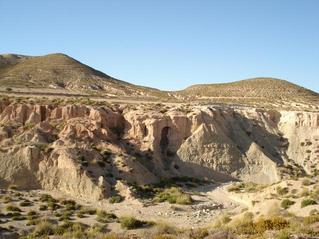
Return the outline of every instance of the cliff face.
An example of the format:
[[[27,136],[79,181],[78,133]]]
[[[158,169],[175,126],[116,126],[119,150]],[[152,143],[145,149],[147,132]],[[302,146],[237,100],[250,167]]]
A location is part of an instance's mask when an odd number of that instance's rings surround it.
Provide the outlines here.
[[[15,184],[21,188],[43,188],[49,190],[58,190],[91,201],[95,201],[113,194],[118,180],[129,183],[145,184],[157,182],[161,177],[182,176],[203,177],[222,181],[238,179],[260,183],[272,183],[293,174],[312,173],[319,169],[319,113],[283,111],[269,111],[250,108],[225,108],[202,106],[169,108],[140,106],[134,108],[126,106],[115,108],[80,105],[42,105],[20,104],[2,100],[0,107],[0,188]]]

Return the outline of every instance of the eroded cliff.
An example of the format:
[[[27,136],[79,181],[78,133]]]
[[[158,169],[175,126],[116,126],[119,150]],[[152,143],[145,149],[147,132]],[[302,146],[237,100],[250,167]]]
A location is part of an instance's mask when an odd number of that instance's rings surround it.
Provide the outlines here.
[[[61,191],[90,201],[94,201],[116,194],[119,180],[125,185],[134,183],[142,185],[158,182],[162,178],[177,176],[184,176],[211,179],[219,181],[236,180],[252,181],[258,183],[271,183],[279,181],[283,177],[297,176],[306,173],[316,173],[319,169],[319,112],[303,112],[231,107],[205,106],[189,106],[183,105],[171,107],[161,105],[117,106],[107,106],[40,104],[20,103],[4,100],[0,104],[0,187],[7,187],[12,183],[23,189],[38,188]]]

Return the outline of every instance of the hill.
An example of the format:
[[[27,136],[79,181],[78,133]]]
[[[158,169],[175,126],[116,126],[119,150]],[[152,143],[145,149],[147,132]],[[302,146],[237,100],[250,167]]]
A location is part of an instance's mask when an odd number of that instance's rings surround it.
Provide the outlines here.
[[[90,67],[64,54],[59,53],[36,57],[10,54],[6,55],[0,55],[0,84],[2,87],[25,88],[34,88],[57,89],[91,94],[92,93],[103,92],[111,95],[140,96],[152,96],[160,94],[162,93],[158,90],[146,87],[138,86],[116,79]]]
[[[289,99],[297,97],[302,98],[309,98],[318,97],[319,94],[310,90],[304,88],[284,80],[272,78],[254,78],[250,79],[244,80],[228,83],[216,84],[204,84],[194,85],[187,88],[177,93],[184,95],[190,95],[200,97],[251,97],[274,98]]]
[[[138,98],[145,101],[149,99],[164,102],[168,100],[182,102],[212,101],[216,103],[228,103],[232,104],[236,103],[245,104],[256,106],[283,106],[286,108],[297,107],[301,106],[307,108],[318,108],[319,98],[319,94],[284,80],[272,78],[256,78],[229,83],[217,84],[204,84],[194,85],[180,91],[162,91],[157,89],[135,85],[121,80],[116,79],[104,73],[82,63],[64,54],[58,53],[41,56],[27,56],[12,54],[0,55],[0,90],[4,91],[8,88],[12,88],[16,92],[32,94],[43,94],[55,92],[62,95],[69,94],[109,97],[125,98]]]

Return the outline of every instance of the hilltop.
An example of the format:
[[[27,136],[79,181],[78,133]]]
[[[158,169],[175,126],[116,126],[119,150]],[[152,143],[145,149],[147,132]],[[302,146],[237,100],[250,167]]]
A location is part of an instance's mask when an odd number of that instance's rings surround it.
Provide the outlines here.
[[[109,95],[119,96],[123,95],[130,96],[136,96],[140,95],[145,96],[149,96],[161,94],[159,90],[135,85],[114,78],[104,73],[94,69],[64,54],[57,53],[43,56],[27,56],[11,54],[4,55],[0,55],[0,83],[2,87],[44,89],[55,89],[80,93],[91,94],[95,94],[98,92],[103,92]]]
[[[260,77],[262,78],[255,78],[238,81],[229,83],[213,84],[203,84],[193,85],[183,90],[178,92],[183,95],[194,95],[198,97],[254,97],[256,98],[269,97],[281,99],[289,99],[297,97],[302,98],[306,98],[310,99],[314,97],[319,97],[318,93],[312,91],[282,79],[270,78]]]

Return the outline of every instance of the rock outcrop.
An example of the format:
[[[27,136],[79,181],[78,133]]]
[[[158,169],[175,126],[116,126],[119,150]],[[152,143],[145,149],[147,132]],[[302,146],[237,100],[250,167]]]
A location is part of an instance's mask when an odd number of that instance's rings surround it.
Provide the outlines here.
[[[306,112],[263,110],[252,108],[219,107],[215,106],[170,107],[156,106],[151,108],[142,105],[137,107],[123,106],[116,108],[86,105],[24,104],[2,101],[0,105],[0,187],[7,187],[12,184],[24,189],[42,188],[48,190],[58,190],[89,201],[95,201],[115,194],[120,179],[126,190],[125,184],[135,183],[140,185],[158,182],[162,177],[185,176],[212,179],[221,181],[234,180],[241,180],[259,183],[274,183],[286,176],[303,173],[316,173],[319,169],[319,112]]]

